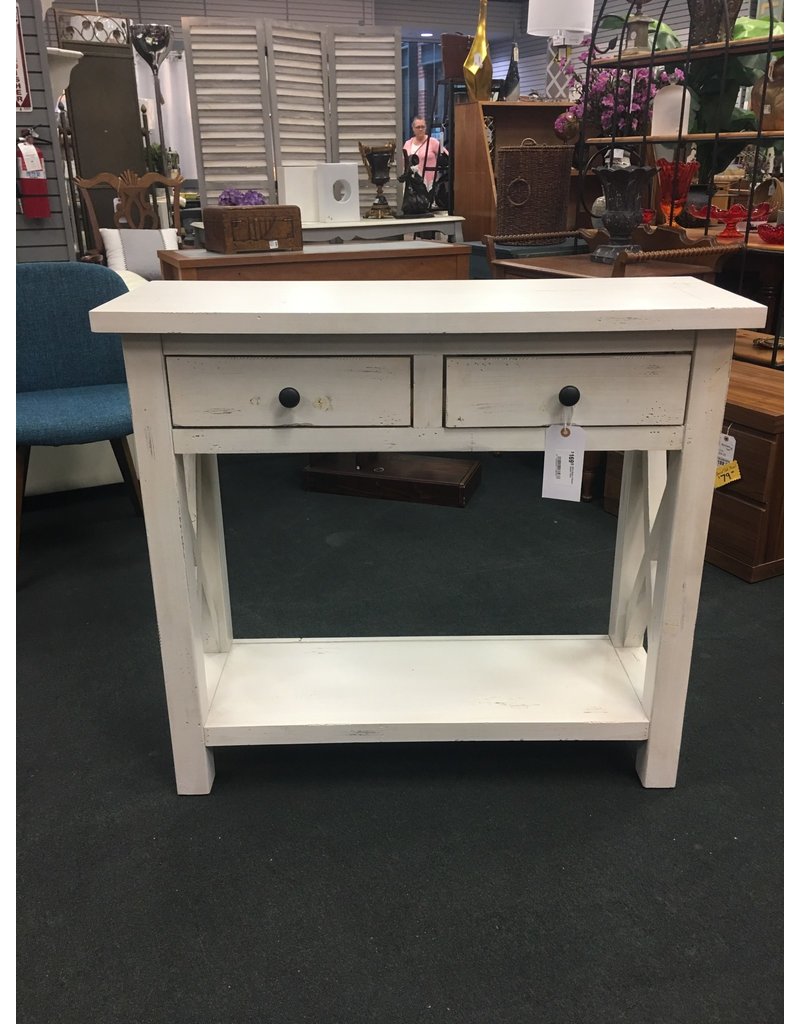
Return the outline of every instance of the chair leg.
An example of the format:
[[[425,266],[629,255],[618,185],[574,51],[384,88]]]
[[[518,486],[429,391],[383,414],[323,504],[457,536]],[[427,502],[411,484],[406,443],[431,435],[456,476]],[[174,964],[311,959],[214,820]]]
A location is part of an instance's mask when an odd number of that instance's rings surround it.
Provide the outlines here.
[[[139,483],[127,438],[123,437],[110,440],[111,445],[118,465],[137,514],[143,515],[141,492]]]
[[[30,446],[20,445],[17,448],[17,557],[19,553],[21,527],[21,516],[30,456]]]

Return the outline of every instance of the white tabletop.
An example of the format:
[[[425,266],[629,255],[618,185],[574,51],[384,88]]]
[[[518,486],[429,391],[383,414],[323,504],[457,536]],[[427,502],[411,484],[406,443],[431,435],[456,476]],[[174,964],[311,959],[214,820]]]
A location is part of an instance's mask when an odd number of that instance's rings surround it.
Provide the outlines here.
[[[302,226],[303,230],[310,229],[332,229],[339,228],[343,229],[364,227],[373,228],[381,226],[396,228],[399,233],[408,229],[420,230],[424,228],[435,228],[444,224],[462,223],[466,219],[462,216],[440,213],[425,217],[407,217],[360,219],[349,221],[321,221],[317,222],[303,221]]]
[[[385,238],[431,230],[443,233],[459,242],[463,240],[463,216],[441,212],[425,217],[415,217],[365,218],[343,221],[303,221],[302,226],[304,241],[332,241],[340,238],[345,241],[361,238]],[[191,224],[196,231],[203,228],[202,219]]]
[[[154,281],[92,310],[89,321],[95,331],[140,334],[274,334],[406,334],[411,286],[415,308],[425,311],[423,330],[435,334],[526,333],[596,331],[601,319],[602,329],[619,331],[754,328],[764,327],[767,307],[692,277],[633,279],[467,280],[399,282],[395,281],[245,282],[216,282]]]
[[[409,227],[419,231],[425,228],[436,228],[437,225],[462,223],[466,220],[463,216],[444,213],[439,213],[426,217],[413,218],[409,217],[377,218],[342,221],[302,221],[302,230],[370,228],[385,227],[397,228],[397,233],[402,233]],[[203,227],[203,223],[201,219],[191,222],[192,227]]]

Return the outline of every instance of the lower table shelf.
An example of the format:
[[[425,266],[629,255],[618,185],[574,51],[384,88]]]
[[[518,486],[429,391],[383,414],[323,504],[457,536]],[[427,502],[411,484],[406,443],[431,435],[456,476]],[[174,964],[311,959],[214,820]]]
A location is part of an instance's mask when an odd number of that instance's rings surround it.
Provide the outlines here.
[[[649,724],[641,703],[646,656],[642,648],[616,649],[607,636],[513,636],[236,640],[227,654],[207,655],[207,672],[213,696],[204,727],[206,746],[252,744],[477,740],[639,740],[647,738]]]

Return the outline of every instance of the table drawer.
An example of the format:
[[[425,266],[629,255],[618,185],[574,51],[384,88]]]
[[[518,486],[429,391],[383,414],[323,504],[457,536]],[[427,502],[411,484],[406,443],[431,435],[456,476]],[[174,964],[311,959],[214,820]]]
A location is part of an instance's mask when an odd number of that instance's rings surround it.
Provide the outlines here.
[[[714,493],[707,542],[709,547],[752,566],[758,565],[764,561],[769,525],[769,516],[766,508],[725,493],[723,488]]]
[[[683,422],[691,359],[688,353],[674,354],[450,357],[446,358],[445,427],[517,427],[546,425],[560,421],[563,411],[557,396],[562,387],[571,384],[580,390],[581,398],[573,410],[574,423],[587,426],[640,425],[675,425]]]
[[[180,427],[227,426],[281,427],[286,426],[336,427],[355,426],[411,426],[411,357],[276,357],[248,356],[234,357],[173,356],[165,359],[170,390],[173,426]],[[279,400],[279,394],[288,387],[299,392],[299,403],[287,409]]]

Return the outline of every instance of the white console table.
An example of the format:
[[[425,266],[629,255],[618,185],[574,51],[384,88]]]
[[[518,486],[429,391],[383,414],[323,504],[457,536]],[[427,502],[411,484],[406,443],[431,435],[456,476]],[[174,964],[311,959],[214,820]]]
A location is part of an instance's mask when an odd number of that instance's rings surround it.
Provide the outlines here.
[[[675,783],[717,450],[736,328],[762,328],[765,307],[692,278],[634,280],[482,280],[414,283],[414,306],[426,312],[408,332],[408,289],[393,282],[232,282],[152,282],[91,312],[93,329],[123,333],[159,630],[178,793],[209,793],[214,777],[213,747],[236,744],[450,740],[641,740],[637,768],[645,787],[671,787]],[[626,451],[607,635],[535,635],[515,636],[233,639],[216,460],[218,453],[274,452],[542,450],[547,425],[563,421],[558,391],[567,384],[581,390],[572,421],[585,427],[588,449]]]
[[[463,243],[463,224],[465,220],[463,216],[438,213],[427,217],[413,218],[408,217],[373,219],[364,218],[350,221],[323,221],[317,222],[303,221],[302,226],[303,243],[364,240],[389,239],[429,232],[443,234],[450,241]],[[202,235],[203,226],[202,221],[195,221],[190,225],[195,233]]]
[[[431,231],[444,234],[450,241],[463,242],[463,224],[466,219],[462,216],[441,213],[415,219],[410,217],[361,219],[352,221],[334,222],[302,222],[303,242],[320,242],[338,240],[344,241],[395,238],[399,236]]]

